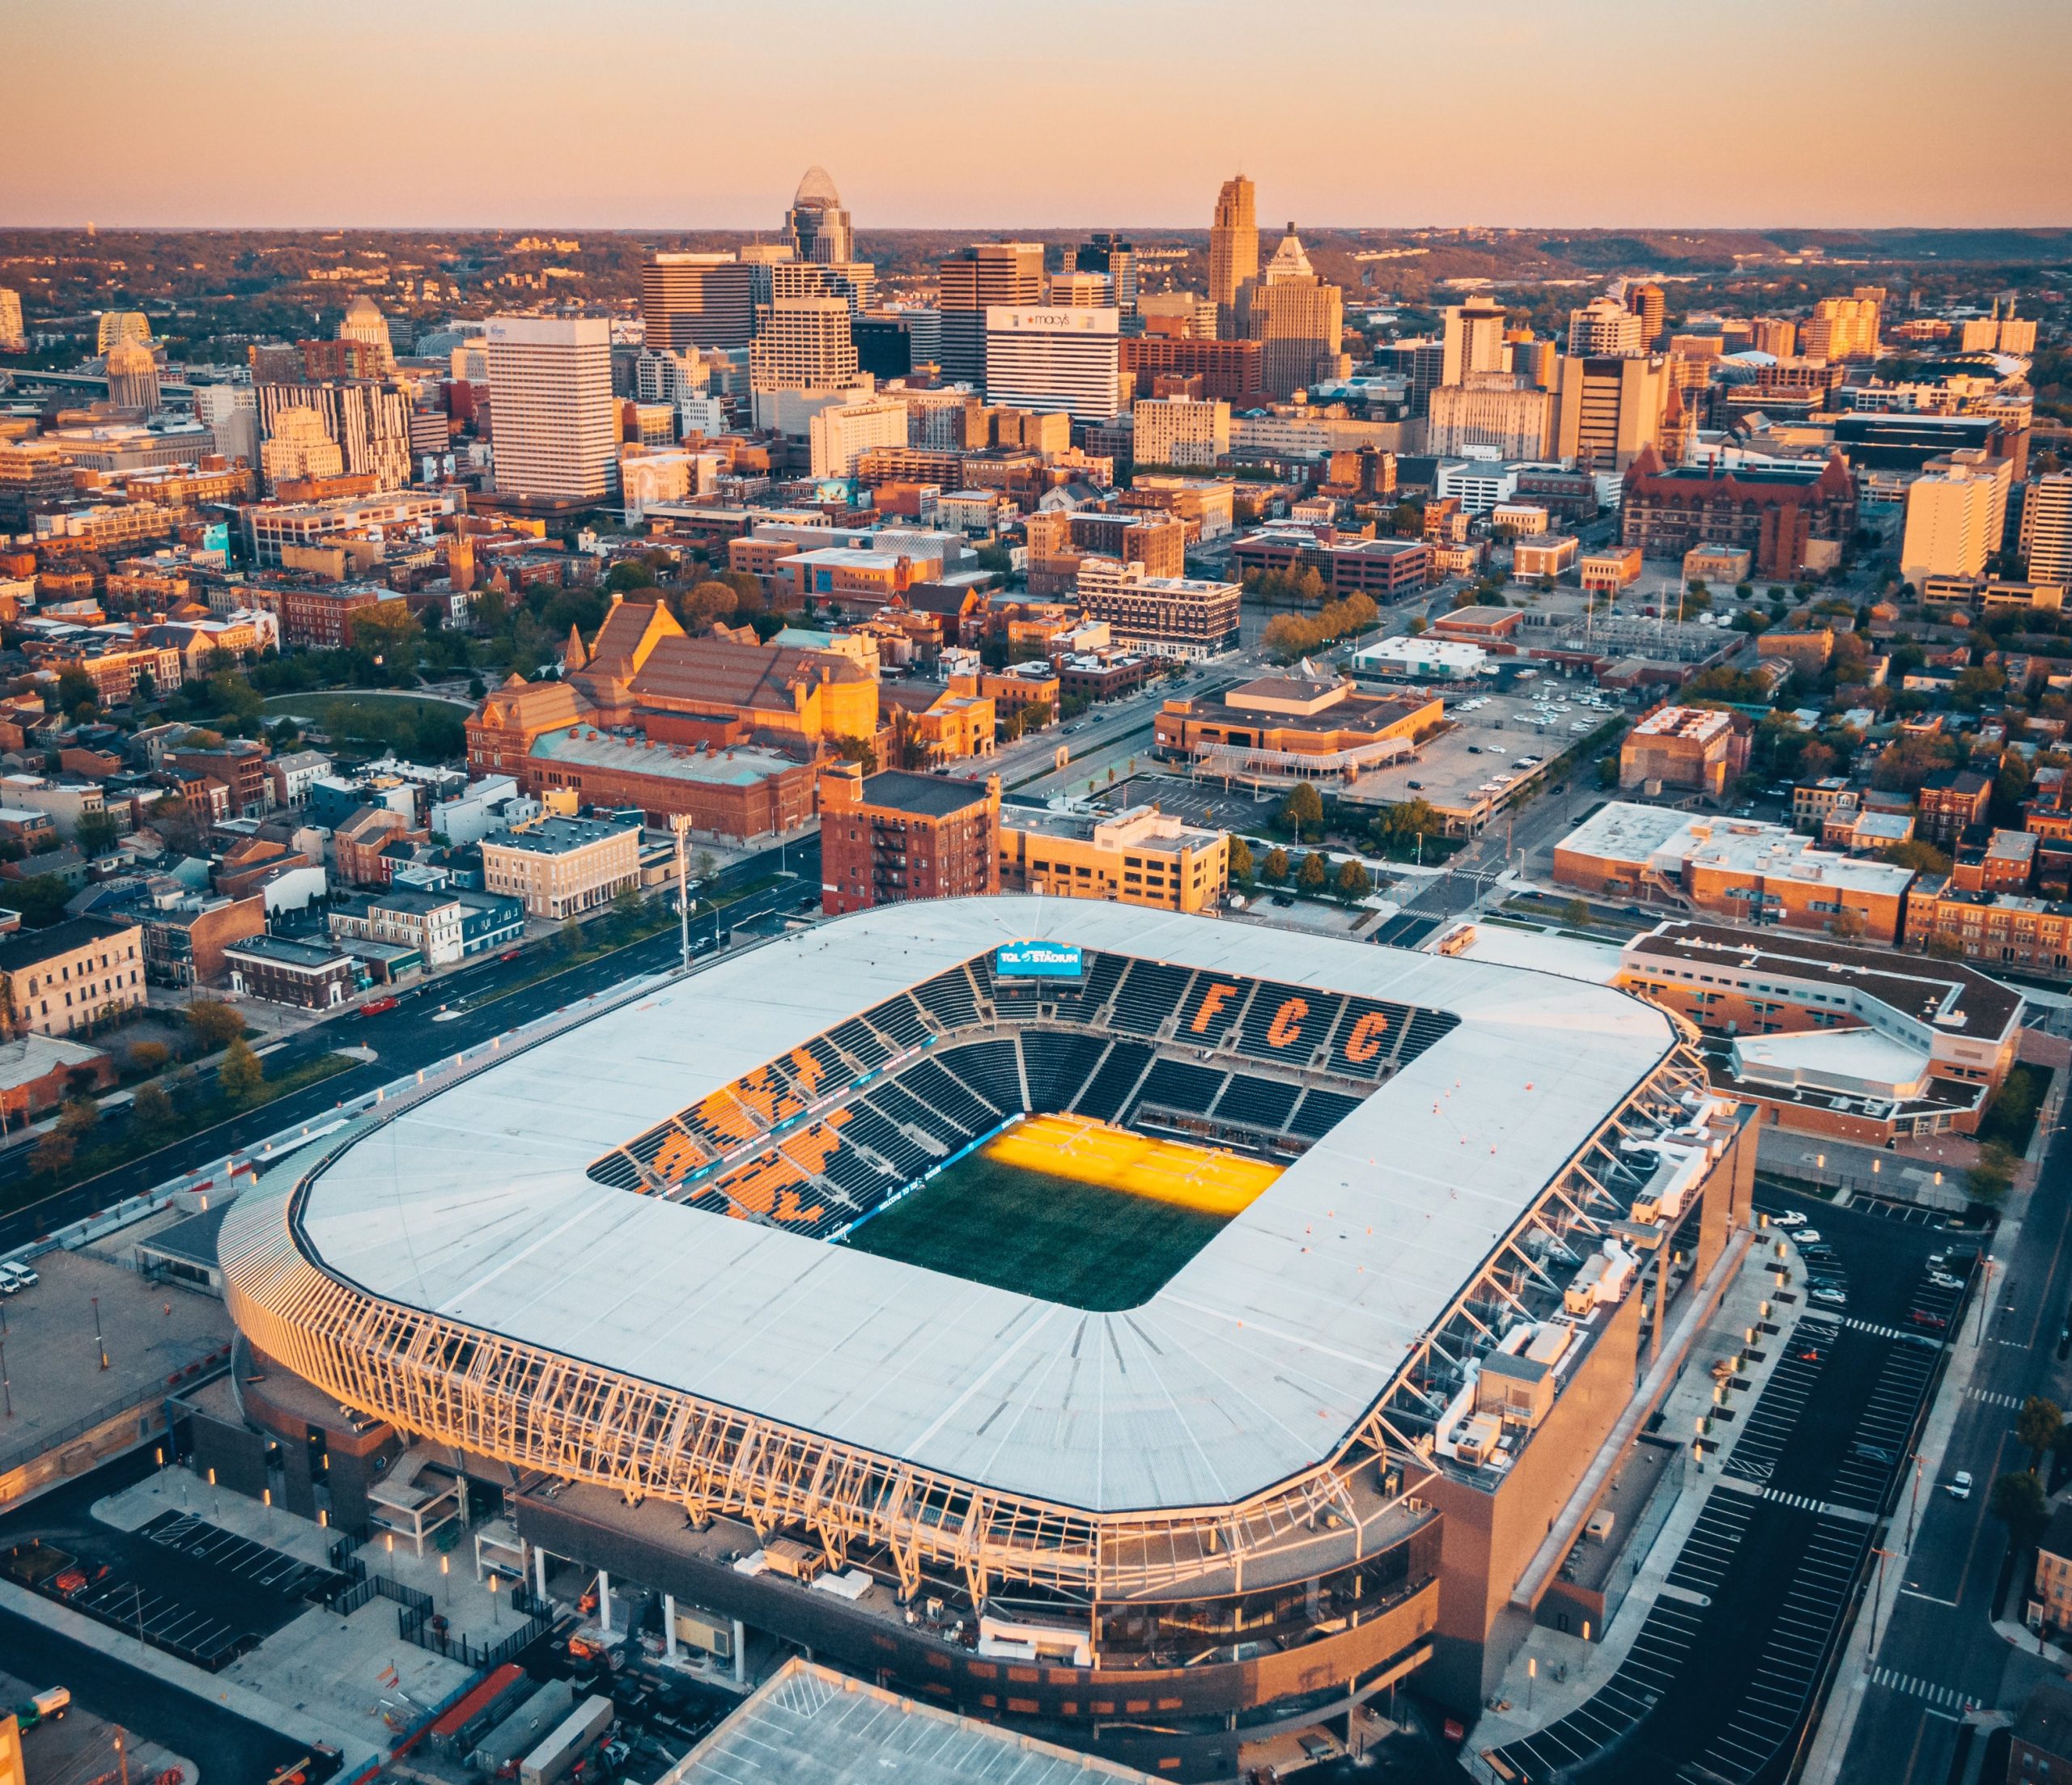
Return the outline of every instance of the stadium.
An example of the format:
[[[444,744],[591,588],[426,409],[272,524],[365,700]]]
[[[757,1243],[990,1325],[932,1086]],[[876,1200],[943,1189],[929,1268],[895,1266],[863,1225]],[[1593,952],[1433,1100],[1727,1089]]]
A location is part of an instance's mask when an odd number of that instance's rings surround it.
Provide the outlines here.
[[[223,1227],[225,1290],[246,1345],[245,1416],[285,1435],[329,1397],[363,1444],[435,1445],[503,1495],[531,1546],[648,1586],[720,1630],[762,1632],[901,1690],[1182,1779],[1234,1776],[1247,1740],[1327,1719],[1408,1677],[1464,1711],[1560,1590],[1556,1565],[1588,1512],[1602,1452],[1648,1412],[1746,1208],[1752,1160],[1675,1020],[1624,993],[1512,969],[1101,902],[1000,897],[897,906],[856,914],[755,947],[350,1128],[247,1190]]]

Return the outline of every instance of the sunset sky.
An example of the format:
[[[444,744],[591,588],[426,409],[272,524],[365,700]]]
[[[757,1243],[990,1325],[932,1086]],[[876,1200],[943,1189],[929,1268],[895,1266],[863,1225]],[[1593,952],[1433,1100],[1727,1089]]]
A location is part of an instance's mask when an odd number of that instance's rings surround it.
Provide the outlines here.
[[[356,3],[11,0],[5,11],[6,151],[0,159],[0,224],[485,225],[773,228],[807,163],[826,164],[860,226],[1205,225],[1218,181],[1240,166],[1257,180],[1262,224],[1290,216],[1312,224],[2063,224],[2072,222],[2072,6],[2058,0],[1570,0],[1528,8],[1513,0],[877,0],[874,5],[783,0],[720,6],[687,0],[356,0]]]

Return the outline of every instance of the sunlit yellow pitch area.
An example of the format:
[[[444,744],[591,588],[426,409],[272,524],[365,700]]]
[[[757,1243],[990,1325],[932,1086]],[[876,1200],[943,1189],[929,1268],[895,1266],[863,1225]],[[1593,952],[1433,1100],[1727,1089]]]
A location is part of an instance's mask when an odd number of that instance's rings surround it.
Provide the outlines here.
[[[1261,1160],[1181,1142],[1127,1132],[1087,1117],[1061,1113],[1034,1115],[1008,1129],[981,1150],[983,1155],[998,1163],[1080,1181],[1227,1219],[1242,1211],[1280,1175],[1280,1168]]]

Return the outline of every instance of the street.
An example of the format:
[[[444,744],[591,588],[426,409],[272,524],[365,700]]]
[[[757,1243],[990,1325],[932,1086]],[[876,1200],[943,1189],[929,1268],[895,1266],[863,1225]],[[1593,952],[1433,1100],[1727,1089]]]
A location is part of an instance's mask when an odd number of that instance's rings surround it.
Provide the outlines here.
[[[309,1028],[267,1059],[274,1071],[304,1057],[352,1045],[372,1048],[376,1058],[66,1189],[30,1202],[0,1220],[0,1250],[19,1244],[283,1130],[319,1119],[339,1104],[639,974],[665,970],[679,959],[679,931],[673,926],[652,937],[495,998],[498,986],[537,971],[540,953],[529,948],[514,962],[488,958],[405,993],[397,1008],[372,1016],[344,1015]],[[693,943],[711,946],[717,933],[791,912],[809,897],[817,911],[820,879],[817,838],[791,846],[783,854],[788,871],[796,876],[692,922]],[[777,871],[778,852],[773,850],[741,865],[744,880]],[[441,1022],[439,1012],[458,1008],[459,1014]]]

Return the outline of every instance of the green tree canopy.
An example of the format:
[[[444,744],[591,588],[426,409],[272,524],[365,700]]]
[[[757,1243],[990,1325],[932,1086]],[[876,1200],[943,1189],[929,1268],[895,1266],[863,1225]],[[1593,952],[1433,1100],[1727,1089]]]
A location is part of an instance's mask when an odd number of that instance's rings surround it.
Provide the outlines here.
[[[1325,858],[1321,852],[1313,851],[1305,856],[1297,875],[1297,885],[1306,892],[1321,892],[1329,883],[1329,869]]]
[[[265,1079],[264,1065],[241,1036],[231,1041],[217,1069],[218,1081],[226,1097],[234,1104],[244,1104],[257,1092]]]

